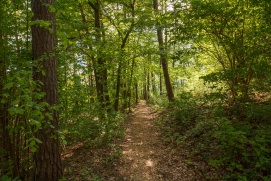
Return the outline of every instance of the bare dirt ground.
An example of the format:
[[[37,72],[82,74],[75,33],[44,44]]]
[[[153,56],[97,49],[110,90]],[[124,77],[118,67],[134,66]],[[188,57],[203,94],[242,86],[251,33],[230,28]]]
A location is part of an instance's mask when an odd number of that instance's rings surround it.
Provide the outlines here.
[[[131,181],[153,181],[178,180],[196,180],[194,171],[188,168],[184,162],[179,158],[174,155],[174,151],[164,145],[160,135],[154,123],[154,118],[157,116],[152,112],[151,107],[147,106],[145,101],[140,101],[136,108],[135,112],[131,115],[125,125],[126,131],[125,141],[121,145],[123,152],[120,162],[121,163],[118,167],[119,172],[123,177],[125,179]]]
[[[172,149],[172,148],[164,143],[155,125],[154,121],[157,115],[153,113],[151,107],[148,106],[145,101],[140,101],[136,107],[134,112],[128,116],[127,120],[124,124],[125,132],[125,139],[108,148],[91,149],[85,148],[79,144],[68,149],[63,156],[65,165],[65,174],[68,180],[98,180],[121,181],[188,181],[205,180],[202,176],[202,174],[194,163],[193,166],[180,154],[181,150]]]

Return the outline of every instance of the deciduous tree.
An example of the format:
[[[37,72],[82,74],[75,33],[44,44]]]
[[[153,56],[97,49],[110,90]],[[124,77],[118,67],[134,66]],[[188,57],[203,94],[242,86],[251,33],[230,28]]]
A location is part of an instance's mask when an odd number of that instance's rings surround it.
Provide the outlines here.
[[[39,62],[38,66],[34,72],[34,80],[39,83],[40,91],[46,94],[38,101],[44,102],[49,105],[45,107],[44,114],[44,119],[41,123],[41,128],[36,133],[36,138],[41,141],[36,152],[34,153],[34,157],[33,180],[38,181],[59,181],[63,175],[63,171],[61,159],[61,150],[58,133],[59,127],[59,119],[57,109],[52,107],[58,104],[57,76],[55,52],[56,40],[55,16],[54,9],[54,4],[53,0],[34,0],[32,3],[33,18],[34,24],[32,27],[32,45],[33,61],[37,61]]]

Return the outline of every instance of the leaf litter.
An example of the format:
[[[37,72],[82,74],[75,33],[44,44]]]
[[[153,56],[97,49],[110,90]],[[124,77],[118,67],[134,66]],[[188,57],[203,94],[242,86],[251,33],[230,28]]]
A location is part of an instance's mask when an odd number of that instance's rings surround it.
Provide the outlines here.
[[[177,149],[165,143],[158,129],[155,125],[155,120],[159,115],[153,112],[150,106],[147,105],[145,101],[141,100],[135,108],[134,112],[128,115],[127,119],[124,123],[125,133],[125,137],[121,140],[117,140],[109,146],[105,147],[92,147],[84,146],[83,142],[73,145],[68,146],[63,154],[63,158],[65,170],[65,176],[67,180],[76,180],[97,181],[101,180],[116,181],[196,181],[206,180],[204,171],[206,166],[203,162],[188,160],[183,152],[187,151],[184,149]]]

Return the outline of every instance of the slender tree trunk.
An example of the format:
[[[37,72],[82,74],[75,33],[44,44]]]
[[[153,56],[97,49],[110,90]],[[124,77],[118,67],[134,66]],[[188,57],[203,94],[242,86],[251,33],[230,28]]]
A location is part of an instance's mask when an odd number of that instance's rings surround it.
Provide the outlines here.
[[[155,96],[157,92],[156,90],[155,77],[154,73],[152,71],[151,73],[151,77],[152,87],[152,91]]]
[[[89,93],[90,98],[89,99],[89,103],[93,103],[94,102],[94,98],[93,97],[95,93],[94,85],[93,74],[92,70],[91,69],[91,65],[89,62],[88,67],[88,71],[89,69],[88,75]]]
[[[147,74],[147,100],[149,100],[150,96],[150,74],[148,69]]]
[[[143,68],[144,72],[144,76],[143,89],[143,99],[146,100],[147,100],[147,73],[145,65],[146,66],[145,64],[144,66],[144,70]]]
[[[129,105],[129,111],[131,111],[131,101],[132,95],[131,91],[133,79],[133,75],[135,63],[135,58],[133,58],[132,62],[132,66],[130,75],[129,84],[128,90],[129,96],[128,107]]]
[[[88,3],[92,8],[94,11],[94,25],[96,33],[95,36],[96,42],[98,47],[96,55],[97,55],[97,58],[93,63],[96,84],[97,96],[102,108],[105,108],[109,106],[110,102],[109,93],[108,94],[107,75],[106,61],[105,59],[101,53],[102,44],[103,42],[102,38],[102,34],[101,27],[102,29],[101,16],[100,2],[101,1],[97,0],[94,2],[88,1]]]
[[[122,60],[120,59],[118,64],[117,75],[116,92],[114,106],[115,111],[118,111],[119,103],[120,92],[121,84],[122,68]],[[126,45],[127,41],[132,30],[130,27],[130,31],[127,32],[124,39],[122,41],[121,50],[121,54],[120,58],[122,58],[124,54],[124,49]]]
[[[12,147],[10,135],[8,129],[9,125],[8,112],[8,103],[1,103],[0,106],[0,131],[1,135],[0,144],[0,149],[1,147],[2,151],[0,154],[0,162],[3,163],[8,163],[10,159],[11,161]],[[4,99],[3,98],[4,89],[4,85],[6,81],[6,54],[5,56],[6,47],[5,49],[6,41],[5,43],[6,38],[2,33],[0,29],[0,38],[1,36],[0,43],[0,100]],[[2,169],[3,174],[6,174],[6,172],[9,171],[7,167],[7,170]]]
[[[34,71],[34,78],[37,82],[41,82],[40,86],[40,90],[46,94],[42,99],[37,101],[45,102],[52,106],[56,105],[58,103],[57,76],[55,52],[55,47],[56,41],[55,34],[56,36],[55,19],[55,14],[49,10],[49,6],[53,6],[53,0],[34,0],[32,4],[33,18],[34,21],[38,20],[47,21],[51,23],[50,27],[42,27],[38,25],[32,25],[32,49],[33,57],[34,61],[40,61],[42,71],[38,70]],[[61,159],[61,151],[58,133],[59,127],[59,118],[56,110],[51,111],[47,107],[45,113],[52,113],[52,119],[45,115],[45,119],[42,123],[42,129],[37,130],[36,137],[42,141],[34,155],[33,178],[34,181],[59,181],[63,175],[63,171]]]
[[[121,68],[122,70],[121,65],[121,63],[118,64],[117,74],[117,78],[116,89],[116,93],[114,105],[114,110],[117,111],[118,111],[119,103],[120,86],[121,82]]]
[[[125,110],[128,106],[128,89],[127,91],[128,88],[126,83],[123,83],[123,87],[122,94],[123,98],[122,109]]]
[[[163,87],[162,74],[161,72],[162,68],[161,59],[160,62],[160,67],[159,80],[159,91],[161,96],[163,93]]]
[[[157,30],[157,35],[159,46],[160,55],[161,61],[164,77],[167,93],[168,100],[171,102],[174,100],[174,96],[172,86],[170,80],[168,69],[167,57],[165,51],[165,46],[163,42],[163,33],[161,28],[159,28],[159,24],[158,23]],[[158,11],[158,0],[153,0],[153,6],[155,11]]]
[[[97,92],[98,99],[104,109],[105,106],[104,92],[103,81],[103,77],[104,61],[102,57],[101,57],[99,48],[98,47],[97,54],[97,61],[94,62],[95,76]],[[102,40],[101,39],[101,32],[100,13],[100,9],[99,0],[97,0],[93,7],[94,11],[95,24],[96,34],[96,41],[98,45],[99,47]]]
[[[115,98],[114,107],[115,111],[118,111],[119,103],[121,81],[122,69],[122,60],[120,59],[118,64],[117,77],[116,91]],[[132,0],[130,6],[131,4],[132,16],[133,17],[131,25],[129,29],[126,33],[123,39],[122,38],[122,43],[120,48],[121,52],[121,54],[120,58],[122,58],[124,54],[124,49],[128,40],[129,37],[134,27],[134,8],[136,0]],[[126,13],[123,14],[126,16]]]
[[[89,91],[90,89],[89,94],[90,98],[89,99],[89,103],[93,103],[94,102],[94,98],[93,97],[95,93],[95,91],[93,91],[93,87],[95,90],[94,82],[93,77],[94,79],[95,74],[93,70],[94,65],[93,67],[94,56],[87,54],[88,58],[87,61],[88,75],[89,87]],[[83,24],[87,24],[87,22],[86,15],[85,15],[83,7],[81,3],[78,4],[81,15],[82,21]],[[89,29],[89,27],[86,27],[85,30],[87,35],[90,36],[91,36]],[[90,45],[90,49],[93,51],[91,47]],[[94,6],[93,3],[92,6]]]
[[[136,104],[137,104],[139,99],[138,92],[138,83],[136,82],[134,86],[135,86],[135,94]]]

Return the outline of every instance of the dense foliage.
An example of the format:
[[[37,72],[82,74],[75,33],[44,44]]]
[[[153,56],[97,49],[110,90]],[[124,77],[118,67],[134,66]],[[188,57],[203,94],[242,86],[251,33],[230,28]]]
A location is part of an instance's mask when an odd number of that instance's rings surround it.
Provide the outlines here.
[[[182,94],[170,110],[171,114],[166,114],[163,119],[159,121],[161,128],[165,135],[165,140],[179,147],[187,147],[190,151],[189,156],[191,160],[198,158],[212,166],[219,169],[221,173],[217,179],[236,180],[269,180],[271,176],[269,171],[271,166],[270,153],[270,144],[271,146],[270,133],[271,126],[270,119],[270,101],[264,102],[256,102],[253,100],[250,102],[240,102],[232,104],[221,103],[217,101],[209,100],[202,98],[195,97],[188,93]],[[205,177],[211,179],[207,173]]]
[[[37,133],[44,129],[56,130],[57,135],[51,136],[60,139],[61,147],[81,141],[88,147],[103,146],[124,134],[121,127],[124,117],[123,113],[132,111],[132,106],[140,99],[145,99],[159,107],[169,107],[160,124],[166,136],[166,140],[178,146],[185,146],[207,163],[222,172],[220,179],[236,180],[269,180],[271,167],[271,135],[270,106],[271,66],[271,3],[267,0],[181,0],[146,1],[142,0],[76,0],[72,1],[58,0],[53,5],[43,4],[56,18],[56,33],[50,26],[55,22],[33,19],[32,1],[5,0],[0,2],[0,122],[0,174],[2,180],[31,180],[33,169],[33,157],[42,143],[37,137]],[[53,54],[56,58],[59,104],[51,105],[44,100],[45,92],[40,90],[43,84],[35,78],[36,73],[46,78],[43,63],[49,54],[35,61],[32,50],[33,40],[33,27],[41,27],[56,36],[56,47]],[[51,124],[55,112],[59,112],[60,128],[56,128]],[[46,87],[49,92],[52,87]]]
[[[183,32],[175,38],[185,42],[189,36],[191,44],[197,51],[193,55],[195,62],[187,67],[196,69],[197,73],[191,72],[194,77],[190,78],[191,83],[187,83],[177,97],[163,118],[159,123],[165,135],[165,140],[179,147],[186,147],[191,151],[189,155],[192,160],[198,158],[219,170],[220,174],[216,179],[231,180],[271,180],[270,170],[271,166],[270,148],[271,144],[270,133],[271,128],[270,115],[271,110],[270,101],[270,20],[270,3],[266,1],[196,1],[191,0],[186,3],[175,3],[176,11],[171,14],[180,18],[183,23],[175,24],[174,31]],[[205,178],[214,179],[206,171]],[[199,78],[195,83],[195,76]]]

